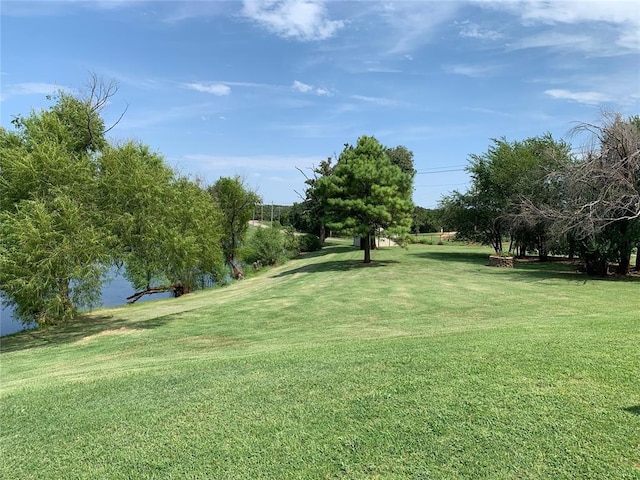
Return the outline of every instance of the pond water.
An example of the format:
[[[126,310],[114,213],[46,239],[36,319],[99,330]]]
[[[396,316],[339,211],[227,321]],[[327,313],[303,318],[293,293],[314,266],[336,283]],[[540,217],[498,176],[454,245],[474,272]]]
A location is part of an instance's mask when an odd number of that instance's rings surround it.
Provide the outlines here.
[[[115,272],[111,272],[113,279],[104,285],[101,295],[101,299],[99,304],[94,308],[119,306],[126,304],[126,298],[135,292],[134,288],[124,276]],[[14,317],[12,308],[7,306],[0,306],[0,336],[12,334],[26,329],[33,328],[33,326],[25,325]],[[143,296],[138,302],[171,297],[171,292]]]

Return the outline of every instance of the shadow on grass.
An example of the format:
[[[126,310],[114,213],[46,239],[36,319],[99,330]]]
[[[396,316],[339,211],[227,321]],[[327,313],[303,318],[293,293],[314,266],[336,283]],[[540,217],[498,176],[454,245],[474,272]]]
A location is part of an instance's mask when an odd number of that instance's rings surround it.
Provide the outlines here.
[[[411,253],[411,255],[427,259],[441,261],[449,261],[467,263],[471,263],[479,265],[486,265],[488,260],[488,254],[480,252],[450,251],[426,251],[428,252]]]
[[[623,276],[611,275],[606,277],[590,276],[580,271],[578,261],[554,260],[542,262],[533,257],[522,260],[516,258],[514,268],[488,267],[488,253],[456,251],[432,251],[412,254],[422,258],[440,261],[449,261],[465,263],[495,269],[504,275],[511,276],[514,280],[525,281],[537,281],[547,279],[562,279],[585,283],[591,281],[636,282],[640,282],[640,276]]]
[[[302,267],[291,269],[276,275],[273,275],[272,278],[284,277],[299,273],[309,273],[332,272],[342,272],[356,269],[385,267],[386,265],[397,264],[400,262],[394,260],[374,261],[366,264],[361,260],[340,260],[338,261],[327,261],[314,264],[306,265]]]
[[[336,254],[343,253],[351,251],[358,250],[356,247],[349,245],[343,245],[329,244],[320,250],[313,252],[309,252],[301,253],[299,257],[305,258],[309,258],[322,257],[331,254]]]
[[[623,408],[623,410],[629,413],[640,416],[640,405],[634,405],[636,406],[626,407],[628,408]]]
[[[132,321],[129,317],[121,318],[115,318],[110,315],[83,315],[67,323],[20,332],[0,338],[0,354],[43,347],[50,345],[57,345],[73,343],[88,337],[108,331],[124,328],[131,330],[146,330],[155,328],[168,323],[175,314],[170,314],[143,321]]]

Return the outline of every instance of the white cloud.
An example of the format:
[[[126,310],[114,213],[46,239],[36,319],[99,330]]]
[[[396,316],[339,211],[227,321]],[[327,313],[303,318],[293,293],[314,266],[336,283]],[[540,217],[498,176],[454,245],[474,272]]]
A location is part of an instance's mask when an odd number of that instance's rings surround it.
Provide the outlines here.
[[[525,26],[541,24],[558,26],[562,24],[574,29],[578,27],[584,32],[590,32],[590,42],[582,45],[581,50],[592,50],[593,54],[608,55],[616,55],[630,50],[635,51],[640,50],[640,8],[636,1],[553,1],[531,0],[522,2],[501,1],[487,4],[494,7],[503,8],[520,17]],[[602,39],[606,29],[602,28],[603,23],[613,28],[612,34],[616,36],[615,43],[624,52],[617,52],[601,47]],[[564,45],[560,43],[555,45]]]
[[[351,95],[350,99],[351,98],[365,102],[387,107],[395,106],[399,106],[402,104],[396,100],[380,97],[375,97],[359,95]]]
[[[0,102],[10,97],[20,95],[47,95],[52,94],[60,90],[64,90],[68,91],[68,89],[55,84],[32,82],[26,82],[24,83],[12,84],[3,89],[2,93],[0,95]]]
[[[445,73],[460,75],[466,76],[474,78],[480,78],[492,76],[495,72],[496,68],[492,66],[468,65],[456,64],[451,65],[444,65],[443,69]]]
[[[612,100],[607,95],[598,92],[590,91],[575,92],[563,89],[551,89],[546,91],[543,93],[556,99],[564,99],[590,105],[595,105]]]
[[[493,30],[483,29],[477,24],[469,21],[459,22],[459,36],[466,38],[470,38],[484,40],[496,40],[501,38],[504,36],[498,32]]]
[[[408,1],[382,5],[372,2],[370,14],[378,14],[386,24],[384,28],[385,32],[379,39],[383,44],[387,54],[394,55],[409,55],[417,48],[430,42],[440,27],[447,24],[462,7],[462,2],[450,1],[446,2],[416,1]],[[361,2],[362,8],[369,2]]]
[[[318,87],[295,80],[292,85],[293,89],[303,93],[312,93],[319,96],[326,96],[331,95],[330,90],[322,87]]]
[[[297,80],[296,79],[293,83],[292,88],[301,92],[305,93],[310,91],[313,90],[313,86],[308,84],[306,84]]]
[[[564,1],[532,0],[518,3],[517,7],[523,19],[553,23],[579,23],[591,21],[598,21],[612,23],[640,22],[639,5],[633,1]]]
[[[184,84],[184,87],[190,89],[195,90],[201,92],[212,94],[216,96],[225,96],[231,94],[231,89],[228,85],[222,84],[206,84],[195,82]]]
[[[346,24],[341,20],[330,20],[324,2],[320,0],[244,0],[242,14],[280,36],[287,38],[294,38],[304,41],[323,40],[333,36]]]
[[[567,34],[556,32],[544,32],[534,35],[524,37],[511,45],[512,48],[517,49],[539,48],[552,47],[559,47],[568,48],[574,50],[590,50],[595,47],[593,39],[587,35],[579,34]]]

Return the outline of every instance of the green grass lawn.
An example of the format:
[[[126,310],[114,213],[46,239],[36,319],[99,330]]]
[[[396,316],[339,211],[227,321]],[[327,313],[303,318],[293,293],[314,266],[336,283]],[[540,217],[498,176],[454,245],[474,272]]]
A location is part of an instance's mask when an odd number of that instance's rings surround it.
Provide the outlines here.
[[[1,339],[0,478],[30,479],[169,478],[279,479],[298,478],[493,478],[640,479],[640,279],[593,279],[574,272],[574,267],[558,263],[519,263],[514,270],[485,267],[489,249],[452,245],[417,245],[373,251],[373,265],[363,266],[361,252],[339,242],[315,254],[310,254],[232,285],[179,298],[98,311],[69,325]]]

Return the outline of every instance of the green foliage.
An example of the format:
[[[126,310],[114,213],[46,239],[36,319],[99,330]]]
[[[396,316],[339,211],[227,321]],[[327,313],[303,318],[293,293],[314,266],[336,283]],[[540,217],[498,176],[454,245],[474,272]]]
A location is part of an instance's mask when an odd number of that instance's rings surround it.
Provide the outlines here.
[[[426,233],[438,231],[442,228],[449,229],[443,223],[442,213],[441,209],[428,209],[418,206],[414,206],[413,223],[412,227],[413,233]]]
[[[111,86],[104,90],[96,83],[87,101],[62,93],[54,97],[56,103],[48,109],[15,119],[13,133],[0,128],[0,182],[0,288],[3,301],[14,306],[18,317],[26,322],[35,321],[40,324],[56,323],[74,317],[81,308],[93,306],[99,300],[103,277],[109,266],[124,264],[126,277],[138,288],[179,283],[188,291],[206,283],[207,278],[218,277],[221,260],[220,234],[220,216],[208,193],[186,178],[177,178],[159,154],[152,153],[147,146],[131,142],[118,146],[109,146],[104,137],[105,128],[99,112],[113,91]]]
[[[224,256],[231,269],[232,274],[236,275],[236,259],[238,251],[244,242],[248,227],[248,223],[251,219],[257,205],[262,201],[257,194],[246,187],[239,176],[232,178],[223,176],[212,186],[208,190],[222,216],[221,221],[222,228],[221,243]]]
[[[282,229],[276,226],[272,226],[264,228],[254,228],[241,251],[241,256],[244,262],[248,264],[259,262],[264,265],[273,265],[286,262],[285,261],[298,253],[298,242],[291,229]]]
[[[541,223],[522,224],[517,222],[523,197],[543,199],[552,198],[554,186],[547,181],[547,176],[554,167],[571,161],[570,146],[564,142],[554,140],[549,133],[542,136],[530,138],[520,141],[509,142],[505,139],[494,139],[486,153],[480,155],[472,154],[467,169],[472,179],[472,185],[466,193],[456,192],[442,199],[443,218],[460,236],[492,246],[497,253],[502,251],[502,239],[511,232],[517,242],[528,243],[532,235],[537,247],[546,251],[547,245],[546,231],[548,227]]]
[[[13,212],[0,212],[0,233],[3,240],[0,246],[0,282],[3,298],[15,306],[16,316],[26,322],[35,321],[40,325],[56,323],[73,317],[79,307],[93,305],[100,294],[101,277],[105,270],[103,261],[107,259],[102,243],[105,238],[100,228],[94,227],[93,220],[73,198],[65,195],[58,195],[47,202],[38,199],[20,201]]]
[[[415,176],[416,172],[413,159],[413,152],[409,150],[403,145],[401,145],[391,148],[386,148],[385,152],[389,158],[392,164],[398,166],[401,170],[412,178]]]
[[[305,174],[305,184],[307,185],[303,202],[293,205],[291,212],[291,225],[298,231],[315,234],[319,236],[321,243],[323,243],[328,233],[326,230],[326,199],[324,196],[324,191],[319,186],[320,180],[329,178],[333,173],[335,166],[331,157],[328,158],[312,169],[313,175],[310,177]]]
[[[412,190],[412,178],[389,160],[384,147],[373,137],[361,136],[355,147],[347,145],[341,154],[332,174],[319,179],[316,187],[322,199],[329,226],[336,231],[367,237],[373,234],[379,229],[385,229],[387,234],[403,236],[409,232],[412,219],[413,205],[411,200]],[[369,262],[370,248],[368,240],[365,249],[365,262]]]
[[[0,247],[0,287],[4,301],[15,306],[17,315],[25,322],[36,321],[41,324],[53,323],[73,317],[79,307],[93,305],[99,298],[100,277],[104,271],[104,262],[109,256],[107,230],[101,222],[101,215],[96,201],[97,185],[95,175],[97,168],[93,155],[96,149],[104,144],[103,125],[89,105],[65,94],[56,96],[57,103],[49,109],[14,119],[15,132],[0,131],[0,225],[3,241]]]
[[[300,252],[312,252],[321,250],[322,246],[320,240],[316,235],[310,234],[304,234],[298,237],[299,246]]]
[[[123,261],[126,267],[125,275],[137,289],[146,289],[152,286],[181,283],[189,292],[202,283],[202,278],[210,275],[218,269],[221,258],[220,238],[222,229],[220,214],[207,192],[186,178],[177,178],[159,154],[151,152],[147,146],[130,142],[122,146],[109,148],[100,159],[101,185],[103,208],[110,223],[111,230],[117,239],[118,251],[115,256]]]

